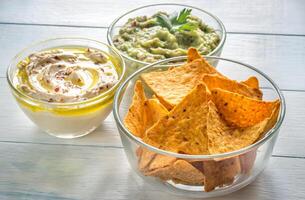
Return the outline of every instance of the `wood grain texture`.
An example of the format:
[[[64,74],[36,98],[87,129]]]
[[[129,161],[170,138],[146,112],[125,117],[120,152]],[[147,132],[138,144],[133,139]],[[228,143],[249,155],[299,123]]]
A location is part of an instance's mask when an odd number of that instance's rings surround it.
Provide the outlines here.
[[[114,199],[118,200],[123,199],[157,199],[164,200],[172,198],[180,200],[185,198],[174,196],[157,190],[153,187],[140,179],[133,173],[129,165],[122,149],[110,149],[86,147],[62,146],[45,145],[23,144],[14,144],[2,143],[0,146],[0,163],[1,167],[0,174],[0,198],[9,200],[18,199],[49,199],[53,200],[64,199]],[[290,199],[299,200],[303,199],[305,192],[303,186],[305,179],[305,174],[300,172],[304,171],[305,159],[276,158],[272,157],[265,171],[260,175],[256,181],[238,192],[219,198],[215,198],[215,200],[227,200],[244,199],[253,200],[262,199],[266,200],[277,199]]]
[[[82,138],[69,140],[58,139],[47,134],[38,129],[22,112],[11,95],[5,79],[5,72],[11,58],[22,49],[34,42],[54,37],[70,36],[79,37],[87,37],[105,42],[107,27],[114,19],[129,10],[144,5],[155,3],[179,3],[192,5],[212,12],[222,20],[229,32],[222,56],[250,64],[265,72],[284,90],[287,106],[287,114],[269,164],[266,169],[255,182],[243,189],[230,195],[213,199],[218,200],[234,200],[238,199],[257,200],[265,200],[286,199],[300,200],[305,198],[304,184],[305,180],[305,137],[304,133],[305,127],[305,25],[305,1],[301,0],[245,0],[202,0],[198,1],[190,0],[179,1],[171,0],[133,0],[129,1],[115,0],[110,1],[102,0],[67,0],[63,1],[43,0],[16,0],[0,1],[0,44],[2,48],[0,56],[0,199],[7,200],[20,199],[24,200],[41,199],[55,200],[106,199],[152,199],[185,199],[162,192],[145,183],[133,173],[127,161],[113,117],[111,114],[94,133]]]
[[[292,37],[284,36],[258,35],[246,34],[229,34],[226,43],[224,47],[222,56],[228,58],[235,59],[253,65],[267,74],[278,84],[280,88],[284,89],[305,90],[305,69],[304,65],[305,61],[305,37],[295,36]],[[36,41],[44,40],[53,37],[62,37],[66,36],[77,37],[87,37],[101,41],[106,42],[106,29],[96,28],[83,28],[61,27],[34,26],[0,25],[0,43],[6,50],[6,54],[0,54],[0,77],[4,77],[6,68],[9,63],[11,58],[24,48]]]
[[[85,137],[69,140],[58,139],[45,133],[38,128],[25,116],[12,97],[5,79],[1,78],[0,81],[0,97],[1,101],[0,126],[4,134],[0,134],[0,141],[36,143],[55,144],[80,145],[86,146],[107,147],[122,147],[119,135],[112,114],[107,118],[97,130]],[[303,123],[305,119],[305,109],[304,105],[305,99],[305,92],[301,92],[283,91],[287,102],[287,115],[280,132],[280,135],[274,150],[274,155],[287,156],[305,157],[305,135],[303,134],[305,129],[305,124]],[[14,125],[13,125],[9,122],[14,122]]]
[[[145,5],[157,3],[179,3],[192,5],[209,11],[220,18],[230,32],[256,32],[265,33],[288,34],[305,34],[305,3],[301,0],[257,0],[253,1],[249,0],[242,2],[239,0],[213,0],[215,1],[205,0],[196,1],[190,0],[160,0],[156,1],[150,0],[133,0],[126,2],[119,0],[106,1],[94,0],[82,1],[84,0],[68,0],[64,1],[42,0],[11,0],[9,1],[0,1],[0,22],[19,23],[50,24],[80,26],[93,26],[104,27],[109,25],[113,20],[129,10]]]

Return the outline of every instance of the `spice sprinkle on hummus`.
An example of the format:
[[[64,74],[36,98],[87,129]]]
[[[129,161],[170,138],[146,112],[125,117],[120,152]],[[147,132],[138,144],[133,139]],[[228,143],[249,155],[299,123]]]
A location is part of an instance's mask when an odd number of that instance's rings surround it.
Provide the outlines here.
[[[24,93],[36,99],[51,102],[58,102],[62,103],[69,102],[80,102],[97,96],[108,90],[118,82],[118,73],[111,57],[105,53],[101,51],[89,48],[57,48],[40,52],[34,53],[18,64],[18,70],[14,82],[18,89]]]

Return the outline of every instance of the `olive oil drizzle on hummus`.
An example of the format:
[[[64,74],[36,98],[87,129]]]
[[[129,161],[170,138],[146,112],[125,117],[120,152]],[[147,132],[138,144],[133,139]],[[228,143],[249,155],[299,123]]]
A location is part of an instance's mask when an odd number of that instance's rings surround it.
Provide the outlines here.
[[[14,83],[22,92],[36,99],[52,102],[80,102],[95,97],[111,88],[118,80],[118,74],[110,56],[103,52],[94,49],[80,48],[60,48],[34,53],[18,64],[18,71],[15,78]]]

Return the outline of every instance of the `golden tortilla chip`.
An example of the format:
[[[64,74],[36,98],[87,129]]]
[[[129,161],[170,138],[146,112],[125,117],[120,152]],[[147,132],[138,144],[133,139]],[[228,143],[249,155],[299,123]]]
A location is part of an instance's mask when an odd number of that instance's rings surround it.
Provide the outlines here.
[[[138,157],[138,168],[144,175],[157,177],[163,180],[168,180],[172,178],[172,165],[177,159],[173,157],[166,156],[159,154],[157,154],[142,147],[139,147],[136,152]]]
[[[238,157],[233,157],[218,161],[211,160],[205,161],[203,162],[205,179],[204,184],[204,190],[207,192],[214,190],[217,187],[222,187],[229,184],[233,183],[235,176],[239,174],[241,170],[240,165],[240,163]]]
[[[149,99],[145,101],[145,106],[147,106],[146,112],[147,118],[146,130],[151,127],[154,123],[156,123],[159,119],[167,114],[168,114],[168,112],[166,108],[160,103],[158,99]]]
[[[255,89],[247,86],[247,85],[240,83],[236,81],[221,77],[217,75],[205,75],[203,78],[203,82],[205,83],[209,90],[211,90],[217,88],[223,89],[231,92],[236,93],[249,97],[256,99],[261,99],[262,97],[262,93],[259,89]]]
[[[160,154],[157,154],[150,163],[145,172],[144,175],[148,176],[152,176],[157,177],[163,180],[168,180],[172,178],[173,168],[172,170],[173,166],[172,164],[178,159],[174,157],[165,156]]]
[[[157,154],[153,161],[149,166],[149,171],[151,171],[159,168],[163,168],[169,166],[175,161],[177,160],[177,158],[163,155],[161,154]]]
[[[212,95],[212,100],[215,104],[221,116],[231,125],[239,127],[247,127],[252,126],[262,121],[267,117],[271,116],[273,110],[280,106],[279,100],[269,102],[258,100],[252,99],[242,95],[217,88],[216,88],[211,91]]]
[[[126,116],[125,115],[124,123],[128,130],[132,132],[135,136],[140,137],[142,137],[146,130],[159,120],[159,118],[160,118],[168,113],[167,109],[157,100],[155,99],[151,99],[147,100],[144,91],[141,81],[137,81],[135,85],[133,100],[131,105]]]
[[[203,172],[203,164],[202,159],[196,159],[198,160],[194,159],[196,160],[191,159],[193,160],[186,160],[191,164],[193,164],[191,165],[200,171]]]
[[[170,179],[176,184],[193,185],[191,186],[202,186],[204,183],[200,181],[200,182],[197,183],[193,182],[189,182],[182,180],[174,178]]]
[[[166,181],[172,179],[171,172],[172,174],[172,166],[170,165],[171,166],[167,166],[162,168],[158,168],[154,170],[150,171],[148,171],[145,173],[143,174],[146,176],[151,176],[159,178],[164,181]]]
[[[198,52],[196,48],[191,47],[191,48],[188,49],[187,55],[188,59],[187,57],[187,62],[189,63],[197,59],[201,59],[202,57],[199,52]]]
[[[176,67],[166,71],[155,71],[147,73],[141,75],[141,77],[144,81],[151,89],[155,94],[163,105],[169,110],[171,109],[181,101],[195,86],[202,82],[202,78],[205,74],[209,74],[218,73],[215,68],[210,65],[203,59],[197,59],[193,61],[182,66]]]
[[[177,181],[180,180],[180,183],[192,185],[196,185],[203,184],[204,182],[204,176],[202,172],[197,169],[188,162],[184,160],[177,160],[173,165],[173,170],[172,175],[173,179]]]
[[[144,104],[146,100],[146,98],[143,87],[141,81],[137,81],[135,85],[133,98],[132,103],[124,120],[124,123],[128,130],[136,136],[141,137],[144,132],[146,128],[146,122],[145,109]]]
[[[138,162],[138,166],[139,170],[143,172],[147,171],[150,164],[156,156],[156,153],[153,152],[145,149],[141,147],[140,146],[137,150]],[[138,153],[139,152],[141,153]]]
[[[251,171],[254,165],[255,160],[256,158],[257,150],[256,148],[252,150],[239,156],[241,168],[241,172],[244,174],[249,174]]]
[[[257,141],[262,134],[266,132],[266,127],[270,121],[273,116],[269,118],[269,117],[258,123],[252,126],[244,128],[239,128],[229,127],[223,119],[221,119],[213,102],[210,101],[208,104],[209,106],[209,111],[207,121],[207,133],[209,140],[208,146],[210,154],[216,154],[228,152],[237,150],[250,145]],[[275,112],[272,113],[275,114]]]
[[[273,111],[272,112],[271,116],[270,116],[268,121],[266,125],[264,130],[264,134],[261,135],[262,138],[269,130],[273,128],[273,127],[276,123],[277,122],[280,109],[280,103],[278,103],[275,107]]]
[[[156,124],[146,131],[145,138],[144,136],[143,141],[158,148],[170,151],[179,153],[192,154],[208,154],[207,138],[206,129],[206,119],[208,110],[207,103],[207,93],[205,85],[199,84],[167,115],[161,118]]]
[[[257,78],[253,76],[249,77],[247,80],[240,82],[248,86],[249,87],[256,89],[259,89],[259,82]]]

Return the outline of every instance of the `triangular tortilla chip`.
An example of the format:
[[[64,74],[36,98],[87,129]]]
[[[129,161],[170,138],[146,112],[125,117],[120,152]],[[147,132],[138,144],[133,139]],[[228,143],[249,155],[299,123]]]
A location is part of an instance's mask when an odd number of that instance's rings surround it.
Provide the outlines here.
[[[143,87],[141,81],[137,81],[134,88],[134,94],[131,106],[130,107],[126,116],[125,115],[124,123],[128,130],[136,136],[141,137],[145,130],[146,126],[146,122],[145,109],[144,104],[146,100],[146,98]]]
[[[144,91],[141,81],[137,81],[135,85],[134,92],[133,100],[131,105],[126,116],[125,115],[124,123],[128,130],[132,132],[135,136],[140,137],[142,137],[146,130],[159,120],[159,118],[167,114],[168,112],[166,108],[159,102],[155,99],[151,99],[147,100]]]
[[[253,76],[249,77],[247,80],[240,82],[248,86],[249,87],[256,89],[259,89],[259,82],[257,78]]]
[[[238,157],[231,157],[233,158],[228,158],[223,160],[217,161],[211,160],[205,161],[203,162],[205,179],[204,184],[204,190],[207,192],[214,190],[217,187],[221,187],[225,185],[230,184],[234,181],[234,177],[241,172],[240,163]]]
[[[215,68],[210,65],[203,59],[197,59],[193,61],[182,66],[175,67],[170,70],[164,71],[155,71],[147,73],[142,74],[141,77],[144,81],[151,89],[159,99],[162,104],[168,109],[170,110],[182,100],[195,86],[202,82],[202,78],[205,74],[209,74],[218,73]]]
[[[177,160],[177,158],[163,155],[161,154],[157,154],[153,161],[149,166],[149,171],[152,171],[159,168],[163,168],[168,166],[172,164],[173,162]]]
[[[152,161],[151,161],[149,165],[146,169],[144,173],[145,175],[149,176],[153,176],[161,178],[163,180],[168,180],[172,178],[173,166],[172,164],[178,159],[174,157],[171,157],[159,154],[156,154]],[[147,149],[146,151],[148,151]]]
[[[147,107],[146,112],[147,117],[146,130],[151,127],[154,123],[156,123],[159,119],[167,114],[168,114],[168,112],[166,108],[160,103],[158,99],[147,99],[144,105]]]
[[[188,63],[194,61],[194,60],[202,58],[202,57],[199,52],[198,52],[196,48],[191,47],[191,48],[188,49],[187,56],[188,57],[187,61]]]
[[[241,168],[241,172],[245,174],[249,174],[251,171],[254,165],[257,153],[257,148],[256,148],[252,150],[240,155],[239,156]]]
[[[203,82],[205,83],[209,90],[211,90],[215,88],[218,88],[226,90],[231,92],[236,93],[249,97],[256,99],[261,99],[262,97],[262,93],[259,89],[255,89],[247,86],[247,85],[240,83],[236,81],[221,77],[217,75],[205,75],[203,78]]]
[[[200,181],[201,182],[196,182],[198,183],[191,181],[193,182],[189,182],[175,178],[170,179],[176,184],[193,185],[191,186],[202,186],[204,183]]]
[[[243,128],[239,128],[229,127],[223,119],[221,119],[213,102],[208,102],[209,110],[207,121],[207,133],[209,140],[208,146],[210,154],[216,154],[228,152],[241,149],[242,148],[250,145],[254,143],[265,131],[267,125],[272,117],[271,118],[267,118],[257,124],[249,127]],[[275,112],[272,113],[276,114]]]
[[[179,153],[192,154],[208,154],[207,140],[206,129],[206,119],[208,110],[207,103],[207,94],[205,85],[199,84],[167,115],[160,119],[156,124],[146,131],[145,137],[142,139],[147,143],[161,149]]]
[[[172,165],[170,165],[162,168],[158,168],[152,171],[148,171],[143,174],[146,176],[151,176],[159,178],[164,181],[169,180],[172,178],[172,174],[171,176],[172,170]]]
[[[263,137],[276,123],[277,122],[280,109],[280,103],[278,103],[275,107],[266,125],[264,130],[264,134],[261,135],[261,137]]]
[[[221,116],[231,125],[239,127],[245,127],[252,126],[262,121],[267,117],[271,116],[272,111],[280,105],[279,100],[269,102],[258,100],[253,99],[242,95],[217,88],[216,88],[211,91],[212,95],[212,100],[215,104]]]
[[[177,160],[173,165],[173,169],[172,176],[176,181],[179,180],[185,184],[196,185],[205,183],[204,182],[204,176],[202,172],[197,169],[188,162],[184,160]]]
[[[157,154],[151,151],[144,149],[146,148],[139,147],[137,150],[138,162],[138,166],[139,170],[143,172],[147,171],[150,164],[153,160]]]

